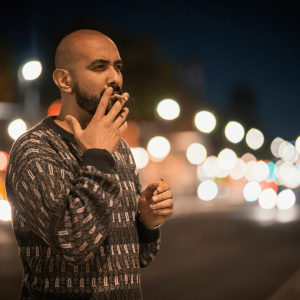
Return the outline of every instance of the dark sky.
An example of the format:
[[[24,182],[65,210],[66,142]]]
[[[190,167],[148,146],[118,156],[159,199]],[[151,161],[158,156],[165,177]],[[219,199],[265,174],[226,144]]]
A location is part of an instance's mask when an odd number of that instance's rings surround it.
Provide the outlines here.
[[[73,1],[25,1],[20,5],[16,4],[1,8],[0,29],[0,40],[5,42],[15,58],[16,63],[20,63],[31,53],[35,51],[40,57],[47,55],[47,37],[44,33],[64,31],[68,33],[76,18],[83,16],[96,23],[100,20],[117,27],[126,26],[134,31],[137,36],[149,36],[157,38],[163,55],[169,59],[175,61],[188,57],[195,57],[201,62],[203,69],[205,94],[213,104],[225,109],[228,105],[228,88],[235,84],[245,84],[254,90],[258,98],[258,115],[271,138],[278,136],[291,141],[296,139],[300,134],[300,33],[300,9],[299,1],[217,1],[203,1],[199,4],[195,1],[86,1],[77,2]],[[43,48],[44,54],[38,53]]]

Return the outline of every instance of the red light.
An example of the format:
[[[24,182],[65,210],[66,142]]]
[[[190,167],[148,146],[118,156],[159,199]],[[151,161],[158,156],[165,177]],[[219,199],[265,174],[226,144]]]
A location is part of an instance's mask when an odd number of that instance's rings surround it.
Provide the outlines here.
[[[9,156],[6,152],[2,151],[0,151],[0,171],[6,171],[7,169],[8,164]]]

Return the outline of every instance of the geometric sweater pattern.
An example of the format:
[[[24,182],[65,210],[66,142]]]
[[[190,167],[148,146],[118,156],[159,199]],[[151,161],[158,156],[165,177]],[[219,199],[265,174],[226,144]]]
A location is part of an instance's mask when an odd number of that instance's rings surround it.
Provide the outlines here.
[[[12,208],[12,224],[23,269],[23,273],[20,300],[81,299],[99,300],[104,299],[143,299],[141,285],[141,269],[149,265],[154,259],[159,249],[161,233],[160,228],[151,231],[137,219],[138,203],[142,188],[139,178],[139,174],[128,143],[122,137],[114,154],[102,149],[89,149],[82,152],[73,135],[54,122],[55,116],[49,116],[22,135],[12,144],[6,176],[6,197]]]

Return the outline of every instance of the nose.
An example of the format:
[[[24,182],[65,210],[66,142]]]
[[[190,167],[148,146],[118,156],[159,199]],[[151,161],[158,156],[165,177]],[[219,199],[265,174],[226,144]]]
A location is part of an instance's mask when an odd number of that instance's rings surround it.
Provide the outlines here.
[[[119,85],[121,77],[120,73],[118,73],[118,72],[114,67],[110,67],[108,71],[107,85]]]

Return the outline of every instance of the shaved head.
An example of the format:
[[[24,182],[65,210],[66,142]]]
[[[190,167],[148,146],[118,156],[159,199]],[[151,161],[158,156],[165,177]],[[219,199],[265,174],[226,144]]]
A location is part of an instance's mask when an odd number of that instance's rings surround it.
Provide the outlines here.
[[[106,36],[100,32],[93,30],[84,29],[73,32],[62,39],[58,46],[56,50],[55,57],[55,65],[56,69],[62,69],[74,72],[74,67],[81,56],[84,48],[84,44],[88,41],[95,38],[113,42]]]

